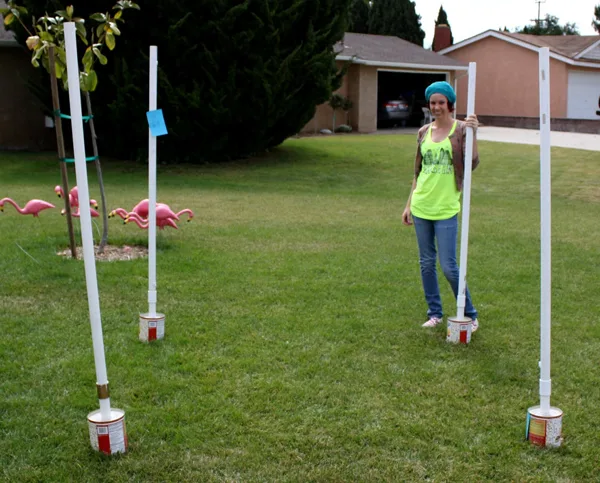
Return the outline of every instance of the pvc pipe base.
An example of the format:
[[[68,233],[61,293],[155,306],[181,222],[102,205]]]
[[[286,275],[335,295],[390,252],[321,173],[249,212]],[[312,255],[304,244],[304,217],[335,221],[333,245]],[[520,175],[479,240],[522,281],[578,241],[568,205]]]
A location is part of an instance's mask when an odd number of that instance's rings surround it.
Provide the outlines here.
[[[469,344],[471,340],[472,328],[472,320],[468,317],[459,318],[457,317],[450,318],[447,319],[447,334],[446,341],[450,343],[459,344]]]
[[[143,342],[150,342],[156,340],[164,339],[165,329],[165,315],[158,313],[153,314],[141,313],[139,317],[139,340]]]
[[[125,424],[125,414],[123,410],[115,408],[111,408],[111,416],[109,420],[102,418],[100,410],[93,411],[87,415],[91,445],[94,450],[99,451],[108,455],[119,453],[126,453],[128,448],[128,442]]]
[[[547,447],[560,447],[563,441],[562,430],[562,422],[563,412],[559,408],[551,407],[549,413],[543,412],[539,406],[535,406],[528,408],[526,426],[526,438],[532,445]]]

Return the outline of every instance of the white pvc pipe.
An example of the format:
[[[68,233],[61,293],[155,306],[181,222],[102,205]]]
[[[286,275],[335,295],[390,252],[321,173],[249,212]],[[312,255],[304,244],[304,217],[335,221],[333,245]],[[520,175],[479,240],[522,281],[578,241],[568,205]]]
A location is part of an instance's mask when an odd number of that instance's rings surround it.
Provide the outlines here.
[[[89,195],[84,138],[80,87],[75,24],[67,21],[64,25],[64,33],[66,50],[70,107],[72,122],[72,132],[77,183],[79,191],[80,213],[80,220],[85,273],[92,334],[97,383],[99,385],[108,385],[101,319],[95,260],[91,215],[89,208]],[[100,399],[100,409],[103,420],[111,420],[110,399]]]
[[[550,376],[551,324],[551,154],[550,131],[550,59],[549,48],[541,48],[539,52],[540,118],[540,181],[541,225],[541,305],[540,322],[541,326],[540,347],[540,408],[543,414],[550,414],[551,380]]]
[[[466,281],[468,250],[469,224],[470,216],[471,180],[472,170],[473,148],[474,133],[472,128],[467,128],[466,137],[466,144],[464,166],[463,199],[461,230],[460,264],[459,269],[459,285],[457,299],[457,320],[463,320],[466,301]],[[469,67],[467,105],[467,116],[474,114],[475,110],[476,70],[476,62],[470,62]]]
[[[148,178],[149,182],[149,201],[148,218],[149,222],[148,233],[148,245],[149,255],[148,260],[149,264],[148,275],[149,279],[148,292],[149,316],[156,316],[157,293],[156,282],[156,203],[157,199],[156,178],[156,137],[149,128],[149,174]],[[157,109],[157,46],[150,46],[149,81],[149,110],[153,111]]]

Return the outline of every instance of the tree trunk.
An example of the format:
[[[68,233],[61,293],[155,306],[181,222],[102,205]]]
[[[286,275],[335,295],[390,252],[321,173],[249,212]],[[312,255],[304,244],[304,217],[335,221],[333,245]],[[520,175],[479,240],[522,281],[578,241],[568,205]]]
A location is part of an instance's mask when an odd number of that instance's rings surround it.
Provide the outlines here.
[[[336,111],[334,108],[333,113],[333,125],[332,134],[335,134],[335,127],[336,123],[335,121],[336,115]]]
[[[60,116],[60,104],[58,88],[58,84],[55,71],[55,64],[54,47],[49,47],[49,65],[52,97],[57,145],[58,156],[60,161],[61,177],[62,187],[64,195],[65,210],[69,237],[69,242],[72,256],[75,260],[77,257],[76,249],[69,197],[68,175],[65,158],[65,152],[64,139],[62,127],[62,120]]]
[[[90,117],[89,121],[94,155],[97,175],[101,197],[102,208],[103,230],[102,237],[98,247],[98,253],[103,253],[108,240],[108,219],[106,199],[101,166],[98,153],[97,140],[95,129],[90,95],[86,90],[85,94],[88,114]]]

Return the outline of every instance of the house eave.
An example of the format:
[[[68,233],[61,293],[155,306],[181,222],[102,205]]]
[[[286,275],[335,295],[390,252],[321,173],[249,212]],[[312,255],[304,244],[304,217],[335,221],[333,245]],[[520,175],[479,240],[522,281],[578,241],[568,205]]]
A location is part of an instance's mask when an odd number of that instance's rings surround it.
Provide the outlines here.
[[[351,56],[336,55],[336,60],[343,61],[349,61],[355,64],[379,67],[381,67],[411,69],[423,69],[437,71],[467,71],[469,66],[438,65],[415,63],[402,63],[392,62],[374,61],[366,60]]]
[[[573,58],[575,59],[579,59],[583,57],[586,54],[597,47],[600,46],[600,40],[598,40],[588,47],[579,53]]]

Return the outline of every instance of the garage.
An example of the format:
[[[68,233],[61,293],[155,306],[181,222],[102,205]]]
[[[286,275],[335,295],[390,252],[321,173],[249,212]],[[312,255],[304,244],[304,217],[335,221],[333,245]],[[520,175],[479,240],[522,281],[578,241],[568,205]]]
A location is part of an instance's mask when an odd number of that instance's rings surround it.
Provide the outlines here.
[[[377,75],[377,128],[409,127],[420,127],[423,123],[425,114],[422,109],[428,106],[424,95],[426,87],[435,81],[446,81],[449,76],[442,72],[416,72],[379,69]]]
[[[571,70],[568,75],[567,117],[570,119],[591,119],[600,120],[600,73],[591,71]]]

